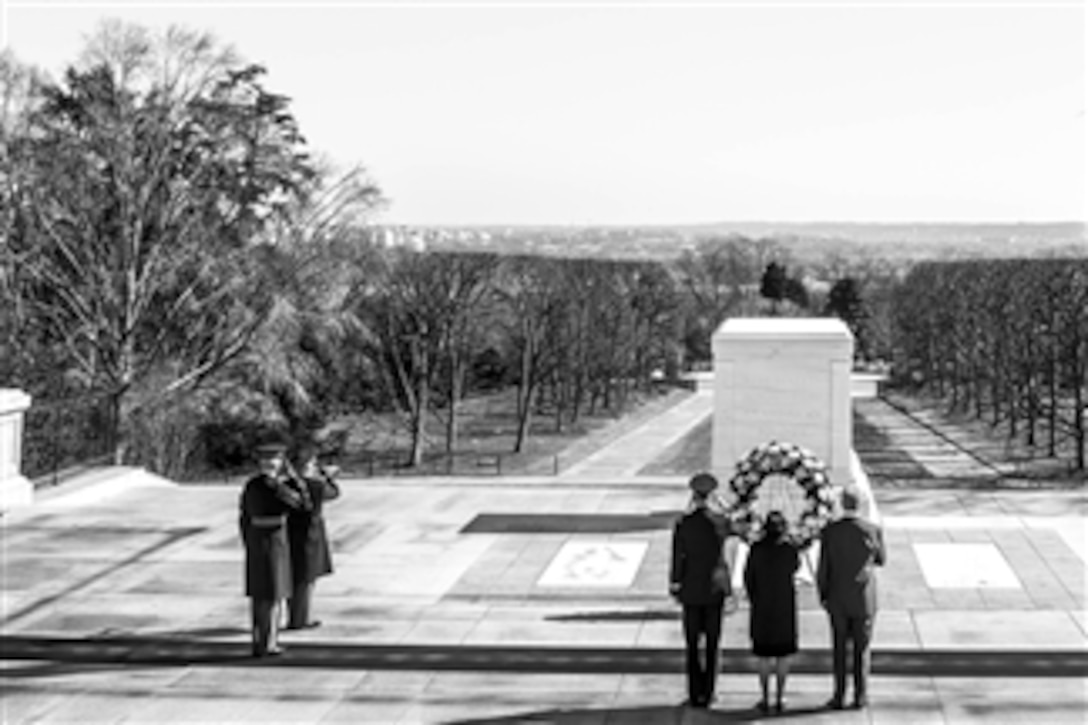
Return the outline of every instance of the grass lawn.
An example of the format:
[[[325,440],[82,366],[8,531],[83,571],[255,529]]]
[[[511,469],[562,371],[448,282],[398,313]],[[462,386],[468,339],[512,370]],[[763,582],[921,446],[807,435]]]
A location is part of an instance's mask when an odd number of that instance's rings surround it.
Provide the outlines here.
[[[712,441],[713,419],[710,418],[698,425],[682,438],[674,443],[652,462],[638,471],[642,475],[690,475],[695,472],[708,470],[712,462]]]
[[[1046,433],[1042,425],[1036,425],[1037,444],[1033,449],[1025,443],[1026,434],[1022,431],[1014,440],[1007,437],[1007,422],[993,427],[987,418],[979,420],[973,414],[948,412],[947,402],[939,399],[891,392],[884,396],[896,406],[929,421],[949,439],[1001,472],[1004,479],[1039,485],[1069,485],[1084,484],[1088,479],[1088,472],[1074,470],[1074,440],[1068,435],[1059,435],[1056,457],[1046,456]]]
[[[396,414],[343,416],[335,424],[346,427],[349,432],[344,452],[336,461],[346,475],[435,474],[476,475],[500,474],[525,475],[549,475],[561,472],[637,425],[690,395],[684,388],[633,394],[625,411],[598,410],[592,415],[584,413],[575,421],[564,420],[560,430],[553,415],[540,414],[533,417],[525,451],[513,453],[517,423],[513,390],[472,397],[463,402],[458,411],[458,438],[452,455],[445,452],[445,411],[429,417],[426,423],[427,440],[422,468],[404,468],[409,452],[409,436],[402,419]]]
[[[1021,443],[1009,445],[1001,429],[992,429],[987,422],[977,420],[969,416],[953,416],[944,413],[944,405],[941,401],[892,396],[893,402],[912,412],[932,416],[939,431],[967,451],[1002,471],[1003,475],[997,485],[1015,486],[1019,482],[1042,487],[1064,487],[1083,483],[1087,480],[1085,472],[1072,471],[1071,440],[1067,439],[1059,448],[1060,458],[1048,458],[1038,448],[1033,452]],[[644,475],[686,475],[692,472],[709,468],[712,461],[712,418],[699,425],[639,472]]]

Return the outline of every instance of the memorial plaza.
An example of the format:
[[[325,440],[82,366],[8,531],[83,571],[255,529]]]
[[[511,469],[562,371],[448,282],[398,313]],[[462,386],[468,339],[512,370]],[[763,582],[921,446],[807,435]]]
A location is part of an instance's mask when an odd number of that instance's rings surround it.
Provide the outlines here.
[[[35,495],[35,503],[3,514],[2,718],[4,722],[442,722],[675,723],[759,721],[757,680],[748,649],[746,604],[726,615],[718,698],[707,711],[685,709],[680,609],[666,594],[670,524],[687,502],[686,478],[640,475],[641,469],[711,413],[712,394],[692,393],[556,478],[413,478],[343,480],[344,496],[327,511],[337,571],[318,585],[315,606],[322,628],[282,635],[283,657],[250,658],[247,602],[241,593],[242,555],[237,526],[237,485],[181,486],[136,469],[104,469]],[[867,450],[861,432],[854,437],[885,527],[890,559],[881,574],[869,709],[837,712],[822,710],[831,688],[828,624],[804,569],[799,580],[801,652],[796,659],[786,712],[765,719],[836,723],[1083,722],[1088,701],[1088,618],[1085,613],[1085,493],[941,488],[941,480],[978,464],[878,399],[854,402],[856,424],[881,433],[880,447]],[[924,489],[885,485],[905,464],[925,468],[933,478]]]

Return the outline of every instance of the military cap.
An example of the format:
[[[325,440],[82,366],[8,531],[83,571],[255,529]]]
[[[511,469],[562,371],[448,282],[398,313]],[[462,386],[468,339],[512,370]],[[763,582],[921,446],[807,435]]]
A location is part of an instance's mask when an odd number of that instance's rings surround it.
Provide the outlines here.
[[[276,456],[283,456],[286,452],[287,447],[284,443],[276,441],[267,441],[256,446],[255,451],[258,458],[270,458]]]
[[[713,475],[704,472],[694,475],[689,482],[689,487],[696,493],[704,496],[715,490],[718,486],[718,481]]]

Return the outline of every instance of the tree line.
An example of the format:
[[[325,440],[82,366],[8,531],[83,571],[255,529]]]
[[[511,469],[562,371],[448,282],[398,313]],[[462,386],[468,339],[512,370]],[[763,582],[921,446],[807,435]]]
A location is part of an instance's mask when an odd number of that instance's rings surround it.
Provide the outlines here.
[[[257,428],[271,420],[294,436],[308,436],[345,411],[398,412],[411,441],[405,462],[418,466],[429,447],[457,450],[461,404],[475,393],[510,390],[517,409],[513,451],[526,450],[535,421],[561,429],[598,410],[619,410],[638,390],[710,362],[712,332],[729,316],[832,314],[843,318],[855,333],[859,358],[886,358],[961,405],[990,406],[1017,428],[1042,416],[1048,441],[1084,428],[1072,413],[1083,405],[1084,363],[1084,266],[1034,268],[1031,285],[1021,285],[1021,265],[922,264],[911,271],[877,262],[828,258],[823,265],[800,265],[774,240],[708,236],[670,261],[656,261],[432,251],[386,246],[372,217],[385,204],[380,188],[361,166],[339,170],[313,155],[285,97],[265,85],[265,71],[205,34],[174,28],[157,35],[141,27],[108,22],[89,40],[78,61],[57,81],[5,54],[0,60],[0,378],[46,402],[91,394],[107,406],[98,424],[109,429],[114,459],[178,476],[206,461],[225,466],[242,460]],[[429,442],[426,423],[440,420],[443,439]],[[1015,334],[1024,339],[1014,350],[994,351]]]
[[[401,411],[412,438],[410,462],[419,463],[425,447],[424,422],[429,415],[444,416],[446,450],[457,445],[457,405],[471,392],[487,386],[515,387],[518,419],[515,451],[525,448],[533,417],[545,411],[559,428],[588,411],[617,406],[658,367],[674,375],[693,359],[709,359],[709,333],[730,310],[751,309],[761,272],[782,251],[772,243],[737,239],[709,241],[668,269],[657,263],[440,253],[383,247],[368,222],[384,202],[380,189],[360,166],[340,172],[313,156],[285,97],[265,85],[266,71],[206,34],[174,27],[157,34],[138,26],[109,21],[88,39],[77,61],[57,80],[7,54],[0,56],[0,287],[4,300],[0,329],[0,376],[46,402],[91,394],[107,406],[97,425],[111,428],[115,462],[137,461],[169,474],[186,467],[201,446],[192,433],[203,429],[205,444],[220,445],[237,419],[279,420],[297,435],[317,428],[344,407]]]
[[[1032,450],[1039,449],[1052,458],[1059,455],[1062,442],[1071,441],[1071,459],[1076,470],[1085,470],[1088,405],[1088,259],[1018,259],[920,263],[912,268],[895,293],[894,310],[898,377],[917,387],[949,400],[950,408],[987,419],[994,427],[1003,426],[1010,440],[1020,440]]]
[[[159,421],[165,402],[198,389],[229,368],[244,365],[260,335],[294,304],[289,283],[300,278],[318,248],[380,202],[380,193],[361,168],[338,173],[311,157],[286,98],[265,87],[265,68],[245,61],[209,35],[174,27],[156,35],[142,27],[109,22],[87,41],[79,57],[58,81],[5,53],[0,59],[0,290],[5,298],[0,326],[4,378],[46,399],[90,391],[105,397],[109,410],[103,419],[125,429],[117,439],[116,461],[126,460],[133,430]],[[148,435],[153,448],[165,445],[163,436]]]

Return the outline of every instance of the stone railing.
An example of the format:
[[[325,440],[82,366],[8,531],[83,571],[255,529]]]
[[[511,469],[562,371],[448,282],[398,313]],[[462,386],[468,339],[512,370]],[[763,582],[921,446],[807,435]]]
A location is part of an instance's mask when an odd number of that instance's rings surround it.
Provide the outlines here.
[[[31,504],[33,497],[33,485],[21,472],[24,412],[30,407],[31,397],[21,390],[0,388],[0,511],[6,511],[12,508]]]
[[[879,397],[882,385],[888,381],[888,375],[881,373],[873,373],[853,371],[850,377],[851,398],[874,398]]]

